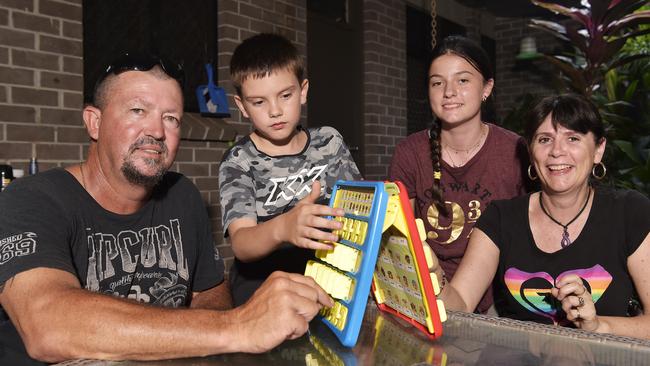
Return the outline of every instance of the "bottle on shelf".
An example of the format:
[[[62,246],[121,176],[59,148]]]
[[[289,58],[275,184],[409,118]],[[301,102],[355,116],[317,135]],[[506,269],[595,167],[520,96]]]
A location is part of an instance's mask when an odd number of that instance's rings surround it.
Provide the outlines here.
[[[38,173],[39,168],[38,167],[38,162],[36,158],[34,157],[30,158],[29,167],[28,171],[29,175],[33,175]]]
[[[0,191],[3,191],[11,182],[13,178],[13,170],[11,166],[9,165],[0,165]]]

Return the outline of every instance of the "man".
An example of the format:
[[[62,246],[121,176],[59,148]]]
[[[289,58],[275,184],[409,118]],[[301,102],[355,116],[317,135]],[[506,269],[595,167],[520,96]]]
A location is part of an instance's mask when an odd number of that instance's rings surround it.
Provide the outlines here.
[[[228,352],[263,352],[288,339],[299,337],[307,330],[308,323],[323,305],[332,305],[331,298],[310,279],[299,275],[277,272],[241,307],[227,311],[229,296],[223,280],[223,263],[214,250],[209,222],[198,190],[180,174],[168,172],[177,152],[182,114],[181,70],[159,59],[126,55],[110,65],[96,85],[93,104],[84,108],[83,117],[91,142],[86,162],[63,169],[55,169],[17,181],[0,195],[0,312],[6,312],[31,357],[42,361],[53,362],[77,358],[124,359],[157,359],[196,356]]]

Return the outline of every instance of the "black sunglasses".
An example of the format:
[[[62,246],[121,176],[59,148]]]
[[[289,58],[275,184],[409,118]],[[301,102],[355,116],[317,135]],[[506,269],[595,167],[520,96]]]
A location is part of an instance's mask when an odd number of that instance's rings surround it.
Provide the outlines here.
[[[177,81],[182,89],[184,85],[184,72],[182,67],[180,64],[172,62],[167,59],[151,55],[130,53],[125,53],[108,65],[103,73],[96,83],[95,90],[96,90],[103,80],[111,74],[117,75],[124,72],[131,71],[146,71],[150,70],[156,66],[160,66],[163,72]]]

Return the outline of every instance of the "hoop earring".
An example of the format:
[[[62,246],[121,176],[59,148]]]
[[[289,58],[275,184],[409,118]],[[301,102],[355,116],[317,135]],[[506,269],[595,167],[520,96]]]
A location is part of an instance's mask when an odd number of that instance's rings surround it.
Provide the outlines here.
[[[606,176],[607,170],[604,164],[605,163],[600,162],[596,164],[595,163],[592,169],[592,175],[595,179],[600,180],[601,180]],[[602,174],[600,175],[596,174],[596,169],[598,166],[602,167]]]
[[[528,176],[531,181],[534,181],[538,179],[538,176],[533,176],[531,171],[532,165],[529,165],[527,170]]]

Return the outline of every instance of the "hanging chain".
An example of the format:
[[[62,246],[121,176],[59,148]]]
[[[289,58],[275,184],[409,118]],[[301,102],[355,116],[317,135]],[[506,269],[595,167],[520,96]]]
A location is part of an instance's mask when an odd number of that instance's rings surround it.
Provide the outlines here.
[[[431,50],[435,49],[435,48],[437,41],[436,42],[437,34],[437,24],[436,17],[437,19],[436,6],[436,0],[431,0],[431,38],[432,36],[431,43]]]

